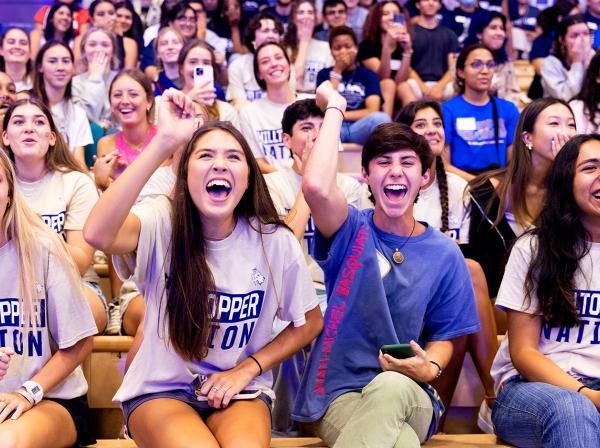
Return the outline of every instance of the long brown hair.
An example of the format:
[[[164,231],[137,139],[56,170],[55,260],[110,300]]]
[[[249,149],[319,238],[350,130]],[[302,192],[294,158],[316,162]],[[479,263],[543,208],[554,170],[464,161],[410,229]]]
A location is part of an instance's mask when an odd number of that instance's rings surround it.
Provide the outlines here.
[[[208,354],[208,340],[213,307],[212,301],[215,290],[214,278],[207,261],[207,248],[200,214],[192,199],[187,182],[189,160],[196,148],[197,142],[205,135],[218,129],[229,134],[238,141],[245,155],[249,170],[248,187],[233,213],[238,220],[243,219],[260,234],[271,233],[279,226],[286,227],[279,217],[269,194],[266,184],[249,146],[242,134],[227,122],[209,122],[197,130],[183,152],[178,170],[173,199],[171,249],[169,272],[166,285],[167,295],[165,322],[168,326],[170,340],[174,348],[185,360],[203,359]]]
[[[11,104],[6,113],[3,120],[3,130],[7,130],[10,119],[17,108],[23,105],[30,104],[36,106],[44,114],[48,121],[52,132],[56,135],[56,141],[54,145],[50,146],[45,156],[45,166],[48,171],[57,171],[64,172],[77,171],[85,173],[79,165],[65,143],[56,127],[51,113],[47,106],[38,98],[32,97],[33,98],[21,99],[16,101]],[[13,163],[15,162],[15,157],[10,145],[3,145]]]
[[[531,151],[526,147],[522,137],[524,132],[533,133],[538,117],[542,111],[555,104],[562,104],[572,112],[571,108],[565,101],[554,98],[542,98],[532,102],[521,112],[516,129],[512,147],[512,157],[506,168],[491,171],[481,174],[469,182],[469,190],[476,190],[480,188],[493,178],[499,178],[499,183],[496,189],[499,200],[498,216],[494,218],[494,225],[498,226],[503,219],[507,204],[511,204],[512,212],[517,222],[522,226],[527,226],[539,218],[531,214],[527,207],[525,191],[530,181],[532,172]],[[493,206],[494,198],[493,195],[490,202],[484,205],[486,213],[490,213]]]
[[[313,9],[315,16],[315,27],[316,25],[317,11],[314,0],[294,0],[292,4],[288,22],[287,31],[283,37],[282,43],[291,62],[295,62],[298,52],[299,41],[297,33],[296,16],[298,8],[303,4],[306,3],[310,4]]]
[[[16,187],[16,176],[13,165],[5,152],[0,149],[0,171],[4,173],[8,189],[8,198],[9,202],[4,213],[0,218],[0,229],[5,239],[11,241],[17,255],[17,278],[13,280],[18,283],[20,314],[26,328],[36,327],[36,319],[30,319],[33,315],[35,308],[39,306],[40,294],[36,287],[37,283],[35,264],[44,254],[42,250],[45,246],[53,256],[53,261],[65,271],[68,283],[63,286],[79,293],[82,301],[84,296],[78,272],[63,240],[60,236],[44,223],[40,216],[30,209]]]

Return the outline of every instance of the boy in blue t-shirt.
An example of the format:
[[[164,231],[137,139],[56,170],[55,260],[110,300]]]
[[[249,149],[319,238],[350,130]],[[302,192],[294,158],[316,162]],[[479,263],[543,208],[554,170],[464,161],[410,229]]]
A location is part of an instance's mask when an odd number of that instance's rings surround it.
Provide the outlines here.
[[[317,76],[317,86],[329,79],[335,89],[346,99],[347,109],[341,131],[341,141],[346,142],[363,144],[371,132],[380,124],[391,121],[388,115],[380,111],[381,105],[381,93],[378,75],[371,70],[357,64],[358,45],[355,33],[349,26],[339,26],[331,30],[329,37],[331,52],[335,62],[333,67],[322,69]]]
[[[442,402],[430,382],[441,375],[452,354],[452,339],[478,331],[479,325],[469,273],[459,249],[451,239],[413,217],[413,205],[421,187],[427,183],[433,156],[425,139],[415,133],[406,125],[390,123],[378,127],[364,144],[362,160],[363,173],[375,201],[375,209],[360,211],[348,205],[336,182],[337,150],[346,100],[326,81],[317,90],[317,104],[326,111],[321,131],[304,167],[303,192],[311,211],[316,228],[314,256],[324,270],[328,302],[324,328],[311,353],[293,413],[295,420],[314,423],[316,433],[330,446],[417,447],[434,433],[443,410]],[[383,344],[409,343],[415,355],[406,359],[397,359],[379,351]]]

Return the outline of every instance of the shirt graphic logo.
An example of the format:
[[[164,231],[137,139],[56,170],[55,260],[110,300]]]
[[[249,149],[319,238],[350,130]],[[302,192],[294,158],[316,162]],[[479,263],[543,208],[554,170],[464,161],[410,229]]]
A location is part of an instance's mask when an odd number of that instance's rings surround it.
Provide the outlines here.
[[[252,271],[251,278],[255,285],[260,286],[264,283],[266,277],[255,268]]]

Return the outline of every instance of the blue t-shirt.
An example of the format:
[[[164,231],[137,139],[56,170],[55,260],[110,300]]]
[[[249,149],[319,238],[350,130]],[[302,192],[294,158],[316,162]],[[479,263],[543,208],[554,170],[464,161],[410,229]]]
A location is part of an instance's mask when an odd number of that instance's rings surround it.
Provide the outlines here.
[[[493,105],[491,100],[485,105],[481,106],[468,103],[461,94],[442,104],[446,142],[450,145],[451,161],[452,165],[467,171],[480,171],[494,166],[499,167],[506,167],[508,146],[512,144],[515,130],[519,115],[517,107],[511,102],[495,97],[498,120],[498,145],[496,146],[495,140]]]
[[[588,11],[584,14],[584,18],[590,30],[593,35],[593,43],[592,45],[595,50],[600,46],[600,18],[595,17]]]
[[[381,96],[380,85],[377,74],[368,68],[361,66],[357,66],[355,70],[351,71],[346,71],[342,73],[342,79],[338,86],[338,92],[346,99],[347,105],[347,110],[358,110],[366,108],[365,103],[366,98],[372,95]],[[320,70],[317,76],[317,86],[329,79],[332,67]]]
[[[349,206],[348,218],[332,239],[327,240],[316,230],[313,256],[324,270],[328,304],[324,319],[324,328],[314,345],[301,384],[293,414],[294,419],[305,422],[318,420],[338,396],[351,391],[360,391],[382,371],[378,359],[379,348],[384,344],[407,343],[413,338],[423,347],[429,341],[447,340],[478,331],[479,325],[470,276],[459,248],[451,239],[429,226],[422,234],[411,238],[403,245],[407,238],[385,233],[374,226],[372,209],[362,210]],[[429,434],[433,434],[444,408],[435,390],[428,383],[419,384],[431,396],[434,412]],[[394,249],[401,246],[406,260],[400,265],[391,262]]]

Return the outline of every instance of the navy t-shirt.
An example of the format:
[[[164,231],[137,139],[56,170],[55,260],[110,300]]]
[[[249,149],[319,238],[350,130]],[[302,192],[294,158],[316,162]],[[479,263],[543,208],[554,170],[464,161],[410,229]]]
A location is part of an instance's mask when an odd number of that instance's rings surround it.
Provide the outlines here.
[[[382,50],[382,46],[381,42],[374,43],[366,40],[359,43],[357,59],[360,63],[368,59],[373,58],[381,59]],[[393,52],[391,56],[390,65],[391,71],[390,78],[394,79],[400,66],[404,51],[401,45],[398,44]]]
[[[303,377],[292,417],[299,421],[308,422],[318,420],[338,396],[351,391],[360,391],[382,371],[378,359],[379,348],[384,344],[405,343],[415,339],[423,348],[428,342],[448,340],[478,331],[480,327],[476,310],[472,285],[466,264],[457,244],[447,236],[429,226],[422,234],[407,238],[387,233],[376,227],[373,221],[373,209],[359,211],[350,205],[347,219],[331,239],[326,239],[316,230],[313,256],[324,270],[328,304],[324,319],[324,329],[315,342]],[[419,383],[432,400],[433,414],[428,437],[435,431],[444,407],[433,387],[426,383]],[[401,247],[406,259],[401,265],[392,262],[392,255],[396,247]]]
[[[466,101],[463,96],[459,95],[442,104],[446,141],[450,147],[451,161],[452,165],[467,171],[479,171],[493,167],[506,167],[508,146],[512,144],[515,130],[519,115],[518,109],[512,102],[499,98],[494,98],[497,107],[498,121],[498,145],[495,144],[495,136],[493,112],[493,106],[491,100],[485,105],[474,105]]]
[[[453,10],[444,10],[442,13],[442,25],[454,31],[458,39],[459,43],[463,43],[467,36],[472,16],[482,9],[477,7],[473,12],[467,12],[458,7]]]
[[[456,34],[450,29],[440,25],[433,29],[428,29],[416,24],[413,27],[413,52],[411,66],[418,74],[424,82],[433,81],[439,81],[448,70],[448,54],[458,52],[458,40]]]
[[[521,15],[519,14],[518,1],[516,0],[510,0],[509,5],[509,16],[513,26],[527,31],[535,31],[537,22],[537,16],[539,12],[537,8],[533,6],[529,6],[525,14]]]
[[[600,45],[600,18],[597,18],[591,15],[592,14],[588,11],[584,14],[584,18],[587,24],[590,29],[591,33],[593,33],[594,40],[592,45],[594,49],[598,48]]]
[[[347,105],[347,110],[360,110],[366,107],[365,102],[366,98],[372,95],[381,96],[379,80],[377,74],[371,70],[365,67],[357,66],[355,70],[351,71],[346,71],[342,73],[342,79],[338,86],[338,92],[346,99]],[[332,67],[320,70],[317,76],[317,86],[329,79]]]

